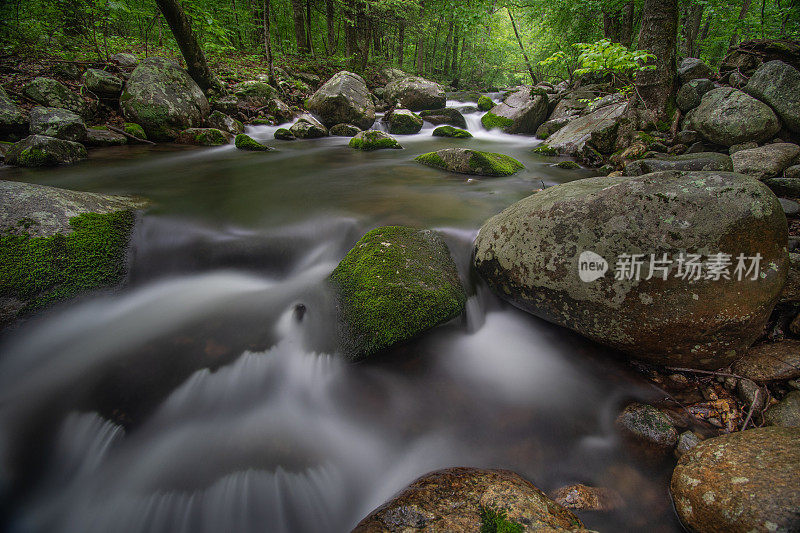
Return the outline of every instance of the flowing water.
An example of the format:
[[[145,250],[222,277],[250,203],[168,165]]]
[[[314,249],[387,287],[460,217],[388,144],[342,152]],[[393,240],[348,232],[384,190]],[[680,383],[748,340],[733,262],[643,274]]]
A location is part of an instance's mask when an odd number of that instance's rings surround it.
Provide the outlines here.
[[[659,399],[660,394],[598,346],[502,303],[469,271],[471,243],[483,221],[538,188],[592,175],[587,171],[562,170],[530,152],[536,139],[483,131],[476,112],[466,118],[475,138],[467,140],[432,138],[430,123],[417,135],[397,137],[406,149],[363,153],[348,149],[345,137],[291,142],[273,141],[274,127],[253,127],[248,133],[279,149],[268,153],[240,152],[231,146],[203,149],[170,146],[109,148],[93,152],[89,160],[70,168],[42,171],[1,168],[0,178],[99,192],[139,194],[154,201],[134,233],[136,251],[126,289],[63,304],[0,338],[0,527],[13,532],[343,532],[415,478],[431,470],[451,466],[505,467],[519,472],[545,491],[575,482],[612,487],[624,495],[626,507],[613,513],[579,513],[589,528],[605,531],[679,531],[667,496],[669,465],[639,462],[614,435],[613,418],[627,399]],[[445,236],[470,294],[465,316],[365,364],[351,365],[332,353],[334,310],[324,279],[363,232],[386,223],[436,228]],[[420,166],[412,158],[421,153],[455,145],[506,153],[522,160],[527,169],[508,178],[470,178]]]

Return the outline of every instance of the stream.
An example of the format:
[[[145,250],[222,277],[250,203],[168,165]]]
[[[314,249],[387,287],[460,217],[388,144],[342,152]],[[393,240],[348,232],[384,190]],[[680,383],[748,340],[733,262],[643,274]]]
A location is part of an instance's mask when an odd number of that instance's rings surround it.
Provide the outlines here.
[[[0,338],[0,506],[0,529],[16,532],[344,532],[418,476],[448,466],[507,468],[518,472],[546,492],[573,483],[611,487],[623,495],[626,506],[611,513],[577,512],[588,528],[603,531],[679,532],[667,489],[672,464],[635,460],[616,435],[612,422],[627,400],[657,400],[664,395],[605,349],[507,305],[491,294],[469,268],[472,242],[484,220],[537,189],[593,175],[589,170],[563,170],[530,151],[539,142],[531,137],[484,131],[477,112],[465,114],[473,139],[432,138],[429,122],[417,135],[395,136],[405,149],[363,153],[346,147],[349,139],[337,137],[289,142],[273,140],[274,126],[248,127],[248,135],[278,149],[271,152],[240,152],[232,146],[201,148],[170,145],[117,147],[93,150],[88,161],[55,171],[0,167],[0,178],[87,191],[145,196],[154,202],[134,233],[135,251],[126,288],[61,304]],[[464,316],[364,364],[349,364],[331,351],[335,313],[324,280],[359,237],[372,228],[389,223],[438,229],[448,243],[470,296]],[[414,156],[454,145],[504,153],[519,159],[527,169],[507,178],[471,178],[420,166]]]

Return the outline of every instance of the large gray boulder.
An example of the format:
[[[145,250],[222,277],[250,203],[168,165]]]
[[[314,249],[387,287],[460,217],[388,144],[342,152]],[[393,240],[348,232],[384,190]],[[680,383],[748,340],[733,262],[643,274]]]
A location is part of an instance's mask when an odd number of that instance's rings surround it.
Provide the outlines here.
[[[127,251],[134,222],[133,210],[144,208],[145,202],[141,199],[73,191],[19,182],[0,181],[0,197],[14,199],[10,202],[0,202],[0,232],[4,237],[0,242],[0,257],[4,258],[0,271],[0,327],[55,303],[88,291],[108,288],[123,281],[128,261]]]
[[[419,77],[407,76],[409,77],[398,78],[386,85],[385,90],[385,98],[391,104],[414,111],[420,111],[428,109],[440,109],[445,107],[446,103],[446,96],[443,88],[438,84],[432,81]]]
[[[591,140],[593,145],[596,143],[601,146],[596,146],[599,150],[608,152],[613,151],[613,146],[619,122],[627,107],[627,103],[617,103],[599,109],[591,113],[572,120],[547,138],[546,146],[562,154],[580,154],[585,144]]]
[[[304,114],[299,117],[297,121],[288,129],[294,137],[300,139],[310,139],[324,137],[330,135],[326,127],[312,116],[308,114]]]
[[[407,341],[436,326],[459,316],[464,310],[466,295],[459,278],[456,266],[444,241],[435,231],[398,226],[388,226],[374,229],[363,236],[347,254],[330,276],[330,282],[335,291],[338,303],[340,348],[346,357],[355,361],[370,357],[393,345]]]
[[[24,135],[28,132],[28,121],[23,112],[8,96],[4,89],[0,85],[0,140],[8,139],[17,140],[13,138]]]
[[[329,128],[341,123],[357,125],[362,130],[369,129],[375,121],[375,107],[370,93],[363,78],[356,74],[346,71],[340,71],[317,90],[306,103],[307,109],[317,115],[325,126]]]
[[[77,114],[65,109],[43,107],[37,106],[30,110],[30,132],[35,135],[43,135],[69,141],[80,142],[84,142],[87,137],[87,128],[82,118]]]
[[[664,171],[637,177],[589,178],[551,187],[524,199],[484,223],[475,242],[474,266],[495,292],[518,307],[641,360],[662,364],[695,368],[720,368],[743,354],[761,333],[784,285],[789,268],[786,219],[776,196],[762,183],[744,175],[722,172],[692,172]],[[718,276],[707,265],[716,260]]]
[[[800,472],[800,428],[764,427],[724,435],[701,442],[681,457],[673,473],[670,488],[675,508],[681,520],[690,530],[702,533],[722,532],[739,533],[787,533],[800,531],[800,491],[798,487]]]
[[[86,147],[79,143],[41,135],[30,135],[12,146],[6,154],[5,158],[6,164],[25,167],[43,167],[73,164],[87,157]]]
[[[237,99],[239,105],[243,107],[256,108],[260,108],[268,106],[272,100],[276,98],[278,92],[267,81],[261,80],[247,80],[234,85],[230,90]]]
[[[428,110],[420,112],[419,116],[425,120],[435,125],[441,125],[445,124],[464,129],[467,127],[466,120],[459,110],[452,108],[441,108],[443,109]]]
[[[681,83],[684,84],[692,80],[706,78],[710,78],[713,74],[712,69],[701,60],[697,58],[684,58],[681,62],[677,70],[678,76]]]
[[[737,151],[731,156],[733,163],[733,171],[748,175],[760,180],[777,177],[800,156],[800,146],[790,143],[774,143],[755,148]]]
[[[111,98],[117,96],[121,93],[123,86],[123,81],[118,77],[105,71],[98,69],[87,69],[82,78],[83,83],[87,90],[101,97]]]
[[[689,118],[691,129],[700,132],[704,138],[713,143],[728,146],[751,141],[762,142],[771,138],[780,131],[780,121],[769,106],[739,90],[728,87],[721,87],[707,92],[703,97],[700,105],[691,111]]]
[[[500,128],[506,133],[519,134],[535,134],[538,128],[547,118],[548,102],[548,96],[542,91],[536,91],[532,88],[524,88],[507,96],[503,102],[495,106],[482,117],[482,123],[486,129]]]
[[[569,510],[556,503],[526,479],[511,471],[458,467],[431,472],[418,479],[371,513],[356,526],[352,533],[400,532],[406,533],[423,532],[538,532],[545,533],[586,532],[579,518]]]
[[[204,119],[210,112],[210,106],[204,93],[189,75],[174,62],[163,58],[154,57],[142,60],[131,75],[120,98],[120,103],[125,119],[142,125],[149,140],[160,141],[174,140],[181,131],[189,128],[202,126]]]
[[[625,165],[624,176],[638,176],[655,172],[670,170],[693,171],[724,171],[729,172],[734,170],[734,166],[730,156],[716,152],[702,152],[673,156],[665,155],[633,161]]]
[[[59,81],[50,78],[36,77],[22,88],[22,92],[26,97],[40,105],[45,107],[49,107],[67,109],[81,116],[85,119],[91,118],[92,114],[92,110],[88,103]]]
[[[795,132],[800,132],[800,71],[793,67],[779,60],[774,60],[763,64],[759,67],[750,79],[743,90],[749,94],[768,104],[779,116],[787,128]]]
[[[420,132],[424,123],[422,118],[408,109],[396,109],[385,118],[389,125],[389,133],[394,134],[415,134]]]

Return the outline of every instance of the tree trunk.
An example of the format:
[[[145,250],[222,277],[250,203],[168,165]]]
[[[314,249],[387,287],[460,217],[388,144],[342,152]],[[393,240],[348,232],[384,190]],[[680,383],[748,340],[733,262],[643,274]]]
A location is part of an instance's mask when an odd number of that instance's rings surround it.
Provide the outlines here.
[[[603,11],[603,21],[604,37],[612,42],[620,42],[621,26],[620,22],[621,14],[620,10],[611,12],[607,11]]]
[[[264,5],[263,9],[264,13],[264,33],[265,49],[268,65],[268,80],[269,84],[277,87],[276,79],[274,69],[273,57],[271,45],[271,33],[270,29],[271,27],[270,16],[271,0],[264,0]]]
[[[457,75],[458,58],[459,36],[459,28],[457,25],[454,32],[454,37],[452,55],[452,62],[450,72]]]
[[[327,29],[328,51],[328,55],[331,56],[336,55],[337,47],[335,29],[335,0],[326,0],[326,17]]]
[[[654,123],[673,118],[667,115],[668,106],[675,94],[677,22],[678,18],[677,0],[645,0],[642,15],[642,23],[638,41],[638,49],[651,51],[657,58],[649,62],[655,69],[638,71],[635,82],[637,98],[635,102],[637,109],[645,111],[645,121]]]
[[[425,4],[425,0],[420,0],[420,14],[418,28],[418,35],[416,65],[416,72],[422,74],[424,67],[424,47],[425,41],[423,19],[422,13],[424,10]]]
[[[402,71],[404,60],[404,43],[405,25],[405,21],[399,22],[398,37],[398,52],[397,50],[398,62],[399,67]]]
[[[751,4],[751,0],[745,0],[740,11],[737,21],[737,27],[735,28],[730,40],[729,48],[733,48],[738,42],[738,25],[745,17],[749,9]]]
[[[684,27],[685,40],[684,43],[684,53],[685,57],[698,57],[698,38],[704,7],[702,4],[694,4],[690,6]]]
[[[190,22],[178,0],[156,0],[157,4],[169,26],[175,38],[187,65],[187,70],[190,75],[200,87],[204,91],[221,89],[220,83],[209,69],[203,52],[195,36],[192,31]]]
[[[634,10],[635,6],[633,1],[629,1],[623,6],[622,13],[622,19],[620,29],[620,43],[626,47],[630,48],[632,45],[633,37],[634,15]]]
[[[306,34],[306,42],[310,53],[314,55],[313,39],[312,28],[311,5],[310,0],[306,0],[305,6],[306,10],[305,20],[306,24],[305,28]]]
[[[449,29],[446,41],[445,48],[445,54],[443,66],[442,71],[444,76],[448,76],[450,69],[450,60],[451,46],[454,29],[454,23],[452,17],[449,25]]]
[[[308,54],[310,51],[307,39],[307,34],[306,32],[303,0],[291,0],[294,29],[298,53],[303,54]]]
[[[526,53],[513,16],[511,9],[507,7],[507,11],[510,18],[515,35],[526,64],[527,68],[532,80],[532,85],[538,83],[537,78],[534,73],[531,63]]]

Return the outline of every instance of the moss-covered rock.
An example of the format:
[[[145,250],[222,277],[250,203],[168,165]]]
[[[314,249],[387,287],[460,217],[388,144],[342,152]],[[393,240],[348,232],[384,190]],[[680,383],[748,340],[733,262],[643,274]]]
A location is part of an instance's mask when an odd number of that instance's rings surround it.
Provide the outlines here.
[[[659,171],[674,170],[688,171],[692,170],[707,171],[722,171],[729,172],[734,170],[734,166],[730,156],[716,152],[700,152],[673,156],[669,155],[659,155],[633,161],[626,164],[624,168],[624,176],[637,176]]]
[[[508,95],[503,102],[493,107],[482,118],[482,123],[486,129],[502,129],[505,133],[520,134],[534,134],[547,117],[548,105],[548,97],[546,93],[536,91],[530,88],[524,88]]]
[[[744,89],[745,92],[767,104],[777,113],[787,128],[795,132],[800,132],[800,70],[779,60],[765,62],[759,67],[747,83]]]
[[[436,128],[433,132],[433,136],[443,137],[460,138],[471,138],[473,137],[471,133],[465,130],[457,128],[450,126],[441,126]]]
[[[136,123],[125,123],[123,126],[123,130],[130,135],[132,135],[140,139],[147,140],[147,136],[142,126]]]
[[[57,302],[90,291],[115,286],[123,280],[128,264],[127,252],[134,221],[134,210],[144,207],[146,202],[140,199],[79,192],[16,182],[0,181],[0,196],[14,198],[14,202],[0,203],[0,300],[21,303],[12,313],[0,312],[7,321],[23,317]]]
[[[87,157],[87,150],[82,144],[41,135],[30,135],[10,148],[6,154],[6,164],[27,167],[43,167],[73,164]]]
[[[306,114],[301,116],[289,130],[293,135],[295,137],[301,139],[311,139],[324,137],[328,136],[329,133],[326,127],[310,115]]]
[[[86,119],[91,118],[92,112],[91,107],[78,95],[74,93],[62,83],[51,78],[37,77],[24,86],[22,90],[23,95],[40,105],[46,107],[66,109],[75,113]]]
[[[402,147],[394,138],[382,131],[376,130],[367,130],[359,133],[350,140],[349,145],[352,148],[365,151],[370,151],[382,149],[401,149]]]
[[[149,139],[155,141],[166,141],[175,139],[180,132],[186,129],[201,126],[205,118],[210,112],[210,106],[203,92],[190,76],[173,61],[165,58],[151,57],[141,61],[131,75],[120,98],[120,105],[126,120],[142,125]]]
[[[407,76],[395,80],[386,85],[385,91],[386,100],[393,105],[398,104],[399,107],[413,111],[419,111],[429,109],[440,109],[445,107],[446,103],[446,96],[443,88],[438,84],[432,81],[419,77]]]
[[[237,149],[249,151],[268,151],[273,149],[269,147],[260,143],[244,133],[236,135],[234,143]]]
[[[709,142],[726,146],[730,146],[751,141],[763,142],[777,134],[781,127],[779,119],[769,106],[739,90],[728,87],[720,87],[707,92],[702,98],[700,105],[691,111],[688,116],[691,129],[697,131]]]
[[[418,156],[415,160],[419,163],[452,172],[475,175],[490,176],[509,176],[524,168],[520,162],[510,156],[503,154],[484,152],[460,148],[450,148]]]
[[[347,71],[340,71],[332,77],[314,93],[307,103],[307,109],[319,116],[323,124],[329,128],[341,123],[357,125],[361,129],[369,129],[375,121],[375,108],[372,98],[364,80],[361,76]]]
[[[186,144],[204,146],[218,146],[230,143],[233,138],[232,134],[213,128],[190,128],[181,132],[174,141],[179,144]]]
[[[492,109],[495,105],[491,98],[487,96],[483,95],[478,98],[477,106],[480,111],[488,111]]]
[[[558,162],[555,166],[559,168],[567,170],[571,170],[580,169],[581,167],[579,164],[573,161],[565,160],[567,161],[562,161]]]
[[[69,141],[80,142],[85,142],[87,135],[87,128],[82,118],[77,114],[65,109],[43,107],[38,105],[30,111],[30,130],[32,134],[47,136]]]
[[[219,111],[215,111],[210,114],[206,120],[206,125],[211,128],[215,128],[222,131],[227,132],[233,135],[237,135],[244,132],[244,127],[241,122]]]
[[[419,132],[423,125],[424,120],[408,109],[396,109],[385,119],[389,124],[389,133],[394,134],[415,134]]]
[[[631,403],[618,416],[615,423],[618,430],[627,438],[642,444],[668,450],[674,448],[677,443],[678,433],[671,421],[662,411],[650,405],[638,403]]]
[[[272,99],[276,96],[276,89],[274,88],[265,81],[259,80],[249,80],[238,83],[232,87],[232,92],[238,99],[239,104],[246,107],[250,107],[259,108],[267,106]]]
[[[436,326],[459,316],[463,311],[466,298],[455,264],[444,241],[433,231],[396,226],[373,229],[361,238],[331,274],[330,281],[336,292],[339,304],[340,342],[343,353],[350,359],[356,361],[367,358],[391,346],[408,340]]]
[[[483,115],[481,119],[482,124],[487,130],[496,129],[503,129],[509,127],[513,125],[513,120],[493,114],[491,111]]]
[[[82,80],[85,88],[91,92],[101,97],[111,98],[117,96],[121,93],[123,86],[123,81],[118,77],[112,74],[102,70],[89,68],[83,75]]]
[[[29,126],[28,121],[21,108],[14,103],[8,96],[4,89],[0,86],[0,140],[18,140],[23,136],[27,135]]]
[[[109,130],[103,126],[87,128],[87,135],[85,143],[88,146],[95,146],[99,147],[116,146],[127,144],[128,139],[123,135]]]
[[[290,141],[297,140],[295,136],[289,129],[283,128],[278,128],[274,134],[274,138],[280,140]]]
[[[459,110],[451,108],[441,108],[443,109],[427,110],[421,111],[418,116],[434,125],[441,125],[445,124],[460,128],[467,128],[466,120],[463,115]]]
[[[532,150],[532,152],[539,155],[548,156],[554,156],[558,154],[558,151],[544,143],[543,143],[538,146]]]
[[[356,126],[349,124],[340,123],[333,126],[330,130],[330,135],[335,136],[349,137],[353,137],[362,131]]]

